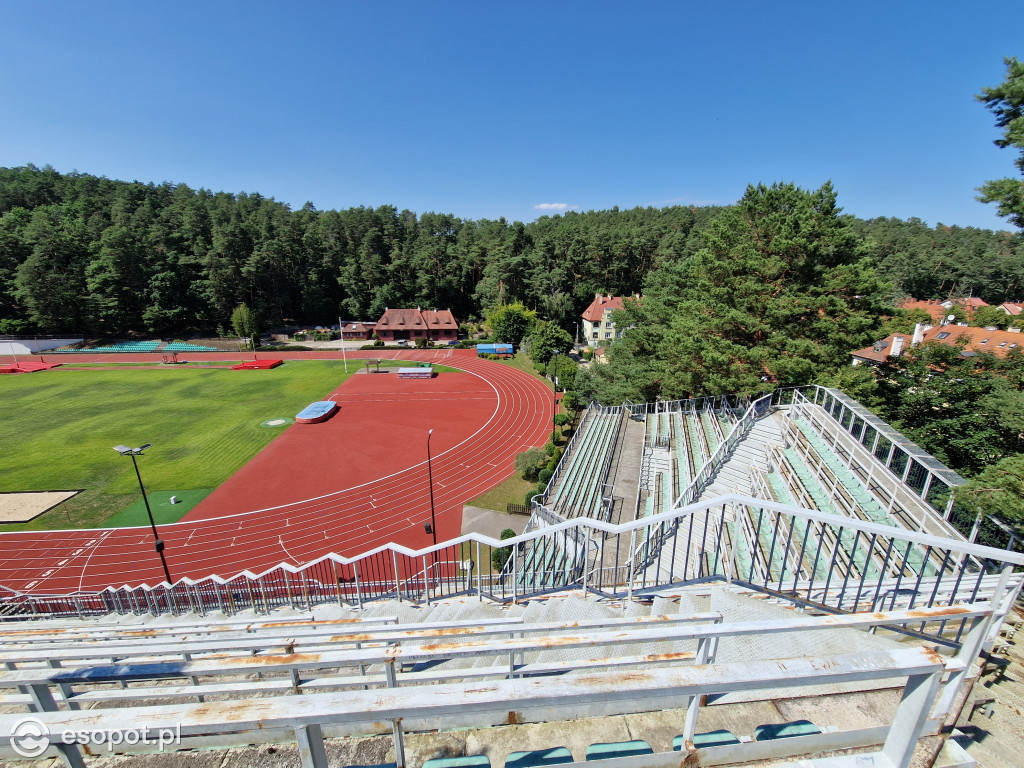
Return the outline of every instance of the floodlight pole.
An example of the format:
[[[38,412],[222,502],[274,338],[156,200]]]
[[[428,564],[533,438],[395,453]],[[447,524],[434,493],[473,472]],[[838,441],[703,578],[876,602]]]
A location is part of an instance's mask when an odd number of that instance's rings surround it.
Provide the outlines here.
[[[555,362],[558,355],[557,352],[551,358],[552,368],[553,396],[552,427],[551,439],[552,445],[556,444],[556,426],[554,419],[557,412],[557,391],[558,385],[557,368]]]
[[[164,552],[164,542],[159,536],[143,484],[136,458],[136,454],[133,450],[130,454],[137,476],[144,503],[154,536],[155,544],[155,550],[159,555],[168,585],[173,583],[165,557]]]
[[[431,529],[433,540],[433,545],[437,544],[436,522],[434,497],[432,475],[432,470],[430,446],[430,440],[433,429],[428,430],[427,445],[428,473],[429,491],[430,495],[431,513]],[[436,559],[436,551],[434,554]]]

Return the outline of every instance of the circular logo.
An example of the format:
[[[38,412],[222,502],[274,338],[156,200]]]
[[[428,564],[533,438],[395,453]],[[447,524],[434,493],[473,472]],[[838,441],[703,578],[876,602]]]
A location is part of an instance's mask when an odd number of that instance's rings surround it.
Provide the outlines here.
[[[33,758],[41,755],[49,745],[48,732],[44,724],[39,720],[33,717],[25,717],[18,721],[14,726],[11,732],[11,745],[15,752],[24,757]]]

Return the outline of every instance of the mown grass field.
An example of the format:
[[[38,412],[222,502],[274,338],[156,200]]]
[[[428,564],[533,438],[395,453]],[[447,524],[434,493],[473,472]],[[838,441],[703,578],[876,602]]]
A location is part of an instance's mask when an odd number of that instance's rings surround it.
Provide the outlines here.
[[[154,445],[138,460],[147,492],[214,489],[278,435],[279,429],[260,427],[261,422],[276,417],[292,417],[312,401],[323,399],[347,377],[341,360],[316,361],[289,361],[277,369],[262,371],[158,367],[134,370],[61,370],[0,377],[0,491],[84,489],[80,495],[28,523],[0,525],[0,530],[96,527],[136,502],[142,503],[131,460],[112,451],[113,445]],[[362,365],[350,360],[348,371],[353,374]]]

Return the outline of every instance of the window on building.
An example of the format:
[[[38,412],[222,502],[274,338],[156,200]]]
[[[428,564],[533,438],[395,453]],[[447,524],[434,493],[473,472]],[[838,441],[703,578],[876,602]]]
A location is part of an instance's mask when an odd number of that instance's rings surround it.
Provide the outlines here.
[[[611,328],[613,324],[611,324],[613,323],[609,321],[605,323],[605,327],[607,328]]]
[[[606,339],[610,339],[612,337],[613,333],[609,331],[605,333],[605,337]]]
[[[594,330],[593,333],[593,337],[594,339],[598,339],[599,337],[599,332],[596,330]]]
[[[937,333],[936,339],[941,340],[949,337],[950,334],[947,332],[943,332],[938,334]]]
[[[987,338],[980,341],[979,344],[986,344],[989,340]]]
[[[1005,347],[1007,344],[1007,342],[1005,341],[1001,343],[1000,342],[999,347]]]

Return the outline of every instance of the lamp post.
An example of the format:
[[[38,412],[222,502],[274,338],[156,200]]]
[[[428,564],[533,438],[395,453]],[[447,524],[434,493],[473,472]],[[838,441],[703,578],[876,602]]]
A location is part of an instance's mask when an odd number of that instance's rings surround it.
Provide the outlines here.
[[[137,476],[140,488],[155,540],[155,550],[159,555],[168,585],[173,583],[164,554],[164,542],[159,536],[143,484],[136,459],[136,455],[142,455],[144,450],[149,448],[152,444],[146,444],[137,448],[133,448],[123,445],[114,446],[114,450],[123,455],[130,456]]]
[[[552,373],[551,380],[554,384],[551,393],[551,444],[555,445],[555,430],[558,426],[555,422],[555,416],[558,412],[558,377]],[[558,356],[557,354],[550,359],[554,359]]]
[[[433,538],[433,545],[437,544],[435,508],[434,498],[432,476],[432,471],[430,445],[430,440],[433,429],[428,430],[427,445],[428,473],[428,477],[431,511],[431,517],[430,532]]]

